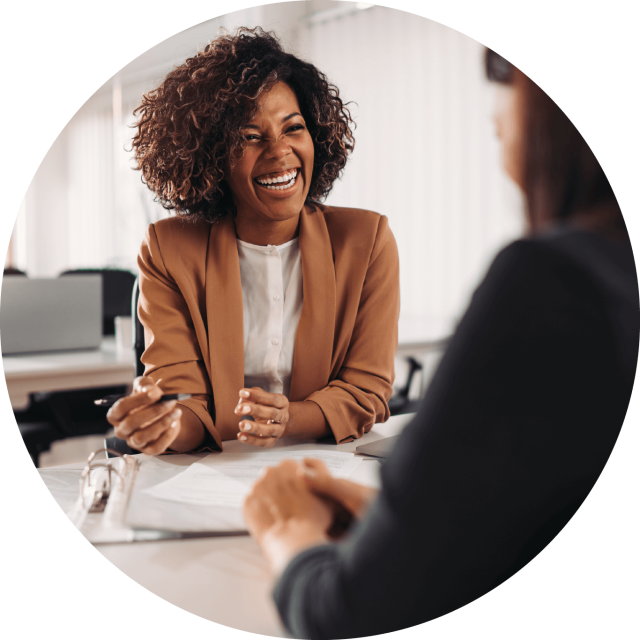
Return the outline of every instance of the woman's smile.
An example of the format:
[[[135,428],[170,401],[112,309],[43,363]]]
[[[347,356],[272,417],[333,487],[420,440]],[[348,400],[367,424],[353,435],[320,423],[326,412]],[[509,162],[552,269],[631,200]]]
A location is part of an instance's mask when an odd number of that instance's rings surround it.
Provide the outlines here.
[[[301,174],[299,168],[295,168],[278,172],[262,175],[254,179],[254,183],[260,187],[269,191],[279,197],[288,197],[294,194],[299,183],[298,176]]]

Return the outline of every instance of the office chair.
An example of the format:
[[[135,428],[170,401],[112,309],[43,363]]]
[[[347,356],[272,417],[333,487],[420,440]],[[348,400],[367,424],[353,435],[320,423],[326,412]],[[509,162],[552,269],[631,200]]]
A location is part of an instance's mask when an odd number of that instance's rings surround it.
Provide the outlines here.
[[[20,412],[14,412],[21,436],[27,450],[36,468],[38,468],[40,461],[39,459],[41,454],[49,450],[52,443],[57,440],[63,439],[64,435],[56,427],[55,423],[45,415],[38,419],[38,415],[34,415],[36,412],[28,410]]]
[[[13,275],[22,276],[27,276],[26,272],[23,271],[14,267],[5,267],[3,271],[3,275],[6,276],[15,276]]]
[[[396,393],[388,402],[391,415],[397,415],[416,412],[421,405],[427,382],[423,365],[426,364],[428,370],[432,370],[433,366],[423,360],[423,363],[418,361],[412,356],[406,358],[409,367],[405,384]],[[419,352],[426,356],[434,356],[439,359],[446,349],[450,339],[447,337],[424,344],[419,348]],[[420,398],[414,399],[409,399],[409,395],[415,374],[420,371],[422,379]]]
[[[138,278],[135,278],[131,296],[130,311],[133,322],[132,324],[134,353],[134,360],[133,364],[135,377],[143,376],[145,368],[141,358],[145,348],[144,337],[144,329],[138,315],[139,285]],[[128,446],[125,440],[114,436],[104,439],[104,448],[114,450],[123,455],[127,454],[132,455],[140,452]],[[107,452],[107,457],[115,457],[115,454]]]
[[[143,353],[145,349],[144,333],[144,329],[138,315],[139,285],[139,280],[136,278],[133,288],[131,299],[131,314],[133,321],[133,328],[134,362],[134,368],[135,376],[139,377],[144,375],[145,367],[141,359]]]
[[[415,374],[423,369],[423,365],[411,356],[406,358],[409,368],[405,383],[389,401],[388,404],[391,416],[415,412],[420,406],[422,399],[409,400],[409,395]]]

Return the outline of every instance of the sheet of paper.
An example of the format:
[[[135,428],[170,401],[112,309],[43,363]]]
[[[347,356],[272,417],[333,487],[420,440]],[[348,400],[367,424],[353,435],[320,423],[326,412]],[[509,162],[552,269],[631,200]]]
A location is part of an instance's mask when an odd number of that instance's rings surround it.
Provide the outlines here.
[[[206,506],[217,506],[241,508],[244,499],[257,479],[265,468],[278,465],[283,459],[292,459],[300,462],[304,457],[320,459],[335,477],[348,478],[361,463],[362,458],[355,457],[353,453],[312,450],[290,452],[251,452],[239,454],[212,454],[193,464],[183,472],[166,481],[145,490],[147,494],[159,499]]]

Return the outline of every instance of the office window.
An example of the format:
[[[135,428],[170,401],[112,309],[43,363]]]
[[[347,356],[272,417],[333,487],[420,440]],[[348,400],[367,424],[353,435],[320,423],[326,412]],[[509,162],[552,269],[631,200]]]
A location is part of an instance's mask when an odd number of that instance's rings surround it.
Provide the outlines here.
[[[356,103],[351,109],[357,120],[356,148],[341,182],[335,185],[327,203],[372,209],[388,216],[399,247],[401,266],[401,332],[418,335],[424,326],[432,333],[446,332],[466,306],[467,300],[497,249],[522,232],[522,221],[517,212],[522,205],[515,187],[502,175],[492,120],[493,89],[484,78],[483,61],[484,48],[479,43],[447,27],[403,12],[374,7],[311,25],[302,32],[303,52],[327,74],[345,98]]]

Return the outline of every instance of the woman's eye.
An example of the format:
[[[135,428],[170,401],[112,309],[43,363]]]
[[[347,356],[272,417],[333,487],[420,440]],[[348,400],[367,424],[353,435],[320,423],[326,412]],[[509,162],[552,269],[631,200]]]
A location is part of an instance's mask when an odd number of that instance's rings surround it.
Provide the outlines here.
[[[254,140],[259,140],[259,136],[253,134],[249,134],[244,137],[247,142],[256,141]]]
[[[296,124],[294,125],[288,129],[288,132],[296,132],[304,129],[305,128],[304,125],[300,124]]]

